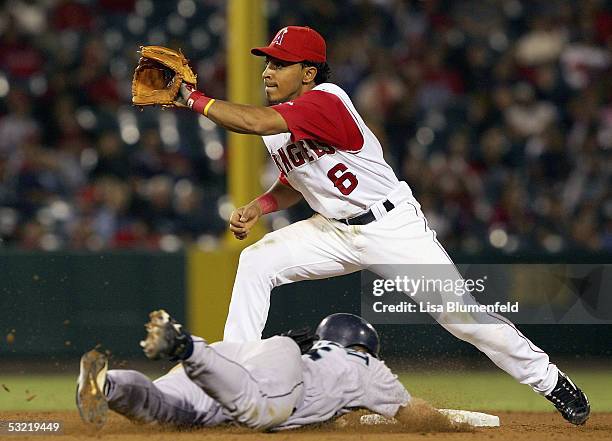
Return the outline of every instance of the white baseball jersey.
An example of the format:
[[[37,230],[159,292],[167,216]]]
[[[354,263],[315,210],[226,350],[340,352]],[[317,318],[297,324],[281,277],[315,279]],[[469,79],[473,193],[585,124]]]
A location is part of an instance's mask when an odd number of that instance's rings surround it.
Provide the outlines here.
[[[388,417],[395,416],[400,406],[406,406],[410,400],[410,395],[398,379],[384,363],[368,354],[345,348],[336,343],[328,341],[318,341],[308,354],[302,356],[303,367],[304,395],[303,401],[286,421],[274,429],[292,428],[308,424],[323,422],[358,408],[365,408]]]
[[[347,94],[336,84],[324,83],[292,101],[273,106],[285,119],[291,132],[262,137],[271,156],[281,173],[281,180],[286,179],[291,186],[302,194],[313,210],[329,218],[342,219],[361,214],[377,202],[385,200],[388,194],[398,186],[399,182],[391,167],[386,163],[380,143],[358,114]]]

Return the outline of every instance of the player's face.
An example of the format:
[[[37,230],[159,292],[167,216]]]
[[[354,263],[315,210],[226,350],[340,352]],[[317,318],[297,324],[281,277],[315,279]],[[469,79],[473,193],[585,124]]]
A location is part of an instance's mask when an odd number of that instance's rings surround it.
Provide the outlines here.
[[[266,58],[266,66],[262,74],[267,99],[270,104],[274,104],[289,101],[299,96],[302,92],[304,73],[304,66],[300,63],[295,63],[287,62],[272,58]]]

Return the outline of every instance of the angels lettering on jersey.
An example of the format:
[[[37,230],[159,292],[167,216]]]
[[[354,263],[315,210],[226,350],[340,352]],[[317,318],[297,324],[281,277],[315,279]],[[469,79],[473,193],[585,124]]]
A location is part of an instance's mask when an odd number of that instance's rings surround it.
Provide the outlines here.
[[[385,161],[380,143],[358,114],[347,94],[339,87],[330,83],[323,83],[292,101],[273,106],[286,121],[290,132],[262,137],[274,162],[279,169],[281,182],[291,186],[302,194],[313,210],[329,218],[341,219],[362,213],[375,203],[384,199],[399,183],[392,169]]]
[[[271,154],[272,157],[281,174],[286,176],[292,169],[301,167],[310,162],[316,161],[326,154],[332,154],[336,153],[336,148],[311,140],[302,140],[298,142],[282,146],[275,152]]]

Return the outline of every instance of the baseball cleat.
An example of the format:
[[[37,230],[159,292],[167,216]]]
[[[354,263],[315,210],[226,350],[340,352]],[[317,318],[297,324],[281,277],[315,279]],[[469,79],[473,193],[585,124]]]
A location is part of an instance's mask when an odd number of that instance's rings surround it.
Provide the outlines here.
[[[589,417],[590,411],[590,405],[587,396],[570,380],[568,376],[559,371],[558,381],[554,389],[546,398],[551,401],[564,418],[571,423],[577,425],[581,425],[585,423]]]
[[[155,360],[165,358],[173,360],[182,359],[184,355],[191,353],[190,348],[192,344],[191,336],[183,330],[182,325],[178,323],[164,310],[157,310],[149,314],[150,321],[145,326],[147,333],[145,340],[141,341],[140,344],[146,356],[150,359]]]
[[[98,430],[105,424],[108,412],[108,406],[104,391],[108,366],[108,361],[105,355],[95,350],[91,350],[82,356],[80,362],[80,371],[77,384],[76,404],[83,422],[94,425]]]

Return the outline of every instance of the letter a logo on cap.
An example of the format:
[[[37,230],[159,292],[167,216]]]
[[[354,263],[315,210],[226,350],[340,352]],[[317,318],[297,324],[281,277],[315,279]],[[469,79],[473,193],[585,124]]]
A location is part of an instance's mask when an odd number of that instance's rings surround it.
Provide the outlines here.
[[[288,32],[288,28],[286,27],[285,27],[278,32],[272,41],[272,43],[276,44],[277,45],[282,45],[282,42],[286,33]]]
[[[309,61],[319,63],[326,61],[326,43],[322,36],[312,29],[308,27],[298,26],[287,26],[278,31],[268,46],[251,48],[251,53],[257,56],[268,56],[282,61],[294,63],[302,61]],[[289,31],[291,31],[291,35],[287,36]]]

